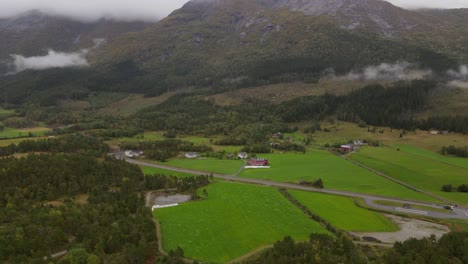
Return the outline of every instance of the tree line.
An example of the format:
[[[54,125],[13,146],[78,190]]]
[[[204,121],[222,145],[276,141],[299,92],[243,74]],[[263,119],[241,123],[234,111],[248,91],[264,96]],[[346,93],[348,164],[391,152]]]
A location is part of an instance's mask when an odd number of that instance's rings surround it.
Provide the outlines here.
[[[416,264],[439,263],[466,263],[468,256],[468,251],[466,250],[468,238],[468,232],[451,232],[438,239],[433,236],[421,239],[412,238],[403,242],[396,242],[392,248],[386,251],[378,252],[374,249],[368,246],[357,246],[344,235],[334,237],[323,234],[312,234],[307,242],[296,243],[291,237],[286,237],[282,240],[275,243],[272,249],[268,249],[244,262],[246,264],[285,264],[289,263],[306,264],[337,263],[370,264],[389,264],[412,263]]]

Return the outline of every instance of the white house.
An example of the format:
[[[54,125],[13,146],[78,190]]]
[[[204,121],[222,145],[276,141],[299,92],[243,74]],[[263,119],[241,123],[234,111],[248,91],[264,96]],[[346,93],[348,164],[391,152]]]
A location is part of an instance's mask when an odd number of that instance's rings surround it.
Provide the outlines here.
[[[184,155],[185,157],[190,159],[194,159],[199,157],[199,154],[196,152],[189,152]]]
[[[248,157],[248,153],[244,152],[242,152],[238,154],[238,157],[241,159],[247,159]]]
[[[144,153],[141,151],[135,151],[131,150],[127,150],[124,152],[125,156],[125,157],[129,158],[133,158],[141,156]]]

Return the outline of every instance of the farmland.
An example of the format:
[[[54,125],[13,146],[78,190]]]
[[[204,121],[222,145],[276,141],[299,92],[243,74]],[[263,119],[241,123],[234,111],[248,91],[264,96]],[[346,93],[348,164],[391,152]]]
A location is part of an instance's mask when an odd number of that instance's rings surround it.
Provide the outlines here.
[[[397,145],[392,147],[404,152],[423,157],[436,161],[462,167],[468,169],[468,159],[464,158],[445,156],[438,153],[429,151],[422,149],[410,146],[404,145]]]
[[[162,228],[163,245],[166,250],[175,249],[178,245],[183,249],[186,256],[193,259],[215,262],[226,262],[246,254],[255,249],[265,245],[271,244],[288,234],[298,241],[306,240],[311,233],[326,233],[323,227],[308,218],[285,198],[275,188],[231,183],[216,183],[207,187],[208,196],[204,200],[188,203],[175,207],[156,210],[154,214],[160,221]]]
[[[44,136],[51,129],[43,127],[37,127],[24,129],[20,129],[8,128],[8,127],[3,129],[3,131],[0,131],[0,139],[11,139],[24,137],[37,136]]]
[[[380,214],[357,206],[354,202],[353,198],[344,197],[331,195],[298,191],[290,191],[291,195],[308,208],[309,210],[323,218],[333,226],[342,230],[364,232],[377,232],[396,231],[397,229],[396,225]]]
[[[361,148],[358,152],[351,155],[352,159],[374,169],[382,172],[394,178],[402,181],[414,186],[446,198],[455,202],[463,204],[468,204],[468,196],[466,193],[452,192],[445,192],[441,191],[441,187],[446,184],[458,185],[467,183],[468,169],[443,163],[418,155],[416,155],[390,148],[369,148]]]
[[[141,169],[144,174],[146,175],[163,174],[167,176],[175,176],[181,178],[195,176],[195,175],[187,173],[182,172],[178,172],[164,169],[152,167],[142,166],[140,166]]]
[[[312,181],[321,178],[326,188],[355,192],[386,196],[390,196],[423,201],[432,201],[435,199],[410,190],[353,164],[337,156],[325,151],[319,150],[313,150],[305,154],[297,154],[293,153],[283,154],[270,154],[261,156],[269,159],[272,166],[270,169],[255,170],[249,169],[243,171],[239,176],[285,182],[296,182],[300,180]]]
[[[166,164],[171,166],[190,169],[209,172],[227,174],[233,174],[237,172],[241,167],[243,165],[243,161],[239,160],[215,159],[216,158],[201,158],[197,159],[172,159],[165,163]]]

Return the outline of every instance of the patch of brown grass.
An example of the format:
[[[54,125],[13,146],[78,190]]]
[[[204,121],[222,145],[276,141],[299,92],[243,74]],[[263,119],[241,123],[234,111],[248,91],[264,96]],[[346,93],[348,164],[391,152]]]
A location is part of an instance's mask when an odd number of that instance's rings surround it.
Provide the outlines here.
[[[270,101],[274,103],[279,103],[301,97],[308,96],[318,96],[326,93],[341,94],[345,94],[357,89],[360,89],[368,85],[379,83],[374,81],[354,81],[332,80],[323,80],[318,83],[304,83],[300,82],[292,83],[286,83],[269,85],[250,88],[245,88],[218,94],[207,97],[207,99],[213,99],[217,105],[237,105],[242,103],[246,99],[252,98],[266,100]]]
[[[156,97],[144,97],[144,95],[138,94],[132,94],[127,97],[126,98],[113,103],[105,107],[98,110],[98,114],[103,115],[119,115],[128,116],[137,112],[138,111],[151,106],[160,104],[170,98],[175,93],[166,93]]]

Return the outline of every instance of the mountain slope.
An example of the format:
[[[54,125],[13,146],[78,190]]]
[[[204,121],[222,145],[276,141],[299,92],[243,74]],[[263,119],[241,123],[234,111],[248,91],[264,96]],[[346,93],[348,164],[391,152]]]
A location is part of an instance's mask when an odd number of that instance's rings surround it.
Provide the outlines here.
[[[31,11],[16,17],[5,19],[0,19],[0,61],[9,59],[10,54],[20,54],[24,56],[42,55],[46,53],[48,49],[52,49],[66,52],[75,51],[81,48],[87,48],[94,45],[92,40],[95,38],[103,38],[109,40],[123,33],[142,30],[150,24],[138,22],[118,22],[103,20],[97,22],[89,23],[78,22],[64,18],[51,16],[46,15],[37,11]]]
[[[215,1],[193,0],[156,25],[142,32],[123,36],[111,43],[93,60],[96,64],[111,65],[117,62],[131,60],[144,71],[149,71],[159,80],[165,79],[160,86],[173,87],[199,85],[212,85],[214,79],[228,81],[246,79],[255,80],[299,72],[316,75],[329,68],[333,68],[337,73],[345,73],[353,69],[375,64],[405,60],[418,63],[425,67],[444,69],[451,63],[449,59],[433,51],[424,49],[396,38],[388,39],[376,36],[372,31],[350,31],[342,27],[333,16],[308,14],[311,12],[294,12],[282,7],[291,6],[291,10],[302,7],[293,4],[300,1],[291,0],[287,1],[254,1],[238,0],[234,1],[220,0]],[[384,7],[389,7],[405,14],[409,12],[385,3]],[[365,13],[369,11],[358,5],[355,9]],[[375,0],[359,0],[358,2],[381,3]],[[287,76],[278,81],[287,80]]]
[[[439,72],[458,67],[458,63],[468,61],[468,54],[461,52],[466,46],[465,35],[449,42],[448,37],[467,30],[458,24],[464,21],[463,13],[451,12],[407,11],[380,0],[314,0],[308,1],[288,0],[193,0],[166,18],[142,31],[128,33],[116,37],[100,48],[89,59],[93,67],[87,69],[71,70],[54,69],[43,72],[28,72],[5,78],[5,89],[13,91],[8,98],[16,103],[43,89],[52,89],[66,97],[66,90],[90,91],[95,90],[139,92],[153,95],[188,87],[208,87],[214,90],[295,81],[315,82],[323,75],[333,73],[340,75],[372,65],[405,61]],[[445,27],[442,33],[437,31]],[[451,18],[444,22],[445,17]]]

